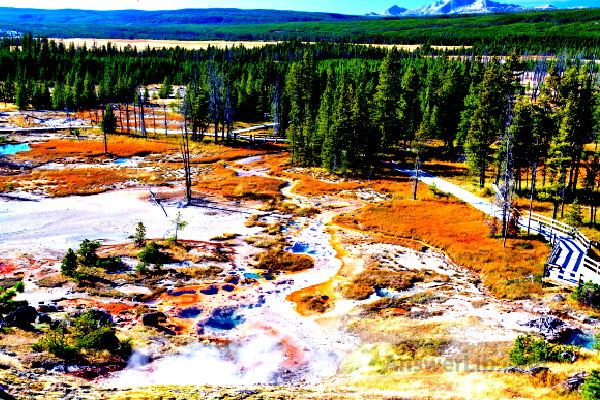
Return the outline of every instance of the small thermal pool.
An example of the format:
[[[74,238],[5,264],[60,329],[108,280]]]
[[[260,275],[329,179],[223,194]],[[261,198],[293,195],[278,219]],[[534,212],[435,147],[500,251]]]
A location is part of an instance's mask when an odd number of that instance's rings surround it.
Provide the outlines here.
[[[13,155],[19,152],[23,151],[27,151],[31,150],[29,144],[25,143],[20,143],[18,144],[8,144],[0,145],[0,155]]]
[[[207,295],[216,295],[219,291],[219,287],[215,285],[211,285],[203,289],[200,289],[200,293]]]
[[[187,308],[178,310],[176,314],[178,318],[182,318],[193,319],[199,317],[203,312],[202,308],[196,307],[191,307]]]
[[[187,294],[195,294],[196,292],[196,290],[176,290],[174,291],[167,291],[167,294],[171,296],[181,296]]]
[[[259,280],[259,279],[272,280],[276,279],[278,275],[271,273],[244,273],[244,277],[247,278]]]
[[[220,309],[216,309],[213,313],[207,320],[204,325],[205,327],[217,330],[230,330],[242,324],[245,320],[240,314],[239,316],[238,310],[233,308],[224,308]]]
[[[562,344],[579,345],[587,349],[592,349],[594,345],[595,341],[595,337],[593,331],[583,331],[579,329],[572,331]]]

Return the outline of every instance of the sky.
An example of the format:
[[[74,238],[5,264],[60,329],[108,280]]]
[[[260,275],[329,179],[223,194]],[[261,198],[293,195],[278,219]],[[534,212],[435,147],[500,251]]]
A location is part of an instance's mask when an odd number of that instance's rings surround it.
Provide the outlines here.
[[[32,8],[47,8],[60,9],[64,8],[113,10],[126,9],[160,10],[190,8],[238,8],[275,9],[305,11],[327,12],[358,15],[369,12],[375,12],[380,13],[394,5],[409,9],[413,9],[430,3],[435,0],[331,0],[327,1],[319,0],[307,0],[288,2],[277,0],[171,0],[105,0],[97,1],[65,0],[0,0],[0,6],[5,7]],[[548,4],[561,8],[582,6],[595,7],[600,7],[600,0],[587,1],[583,0],[516,0],[512,1],[499,1],[503,3],[517,4],[525,7],[533,7]]]

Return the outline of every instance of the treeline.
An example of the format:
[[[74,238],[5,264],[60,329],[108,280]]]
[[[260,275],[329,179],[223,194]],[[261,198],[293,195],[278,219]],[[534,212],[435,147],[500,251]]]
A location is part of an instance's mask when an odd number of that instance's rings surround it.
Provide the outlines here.
[[[332,172],[353,170],[368,173],[385,154],[393,156],[409,150],[419,166],[433,150],[440,158],[440,147],[446,148],[443,157],[463,158],[479,179],[482,189],[489,171],[495,171],[494,182],[529,196],[550,201],[554,204],[554,218],[563,205],[580,195],[580,201],[591,205],[594,219],[600,183],[600,152],[585,151],[585,144],[599,141],[600,115],[600,98],[597,81],[597,67],[590,63],[569,66],[566,60],[549,65],[540,59],[535,70],[525,76],[527,64],[521,61],[521,55],[515,49],[501,61],[497,56],[484,60],[481,56],[462,60],[442,56],[435,58],[426,57],[404,58],[395,50],[388,52],[377,73],[366,64],[329,64],[325,88],[319,85],[319,70],[309,52],[301,62],[293,64],[286,80],[285,92],[289,107],[289,126],[287,130],[295,163],[307,166],[321,166]],[[585,190],[577,192],[578,184],[583,180]],[[585,178],[580,175],[585,166]]]
[[[71,109],[88,108],[108,103],[130,103],[135,102],[143,86],[168,80],[168,84],[185,85],[193,81],[195,90],[208,93],[209,69],[217,71],[223,83],[232,89],[232,100],[239,118],[249,122],[263,120],[270,111],[271,86],[282,84],[288,70],[293,62],[301,59],[308,48],[317,60],[353,60],[360,59],[377,64],[385,57],[386,49],[359,45],[322,43],[311,45],[295,42],[280,43],[252,49],[237,47],[225,50],[214,48],[195,50],[187,50],[182,48],[160,49],[138,49],[129,46],[122,49],[110,44],[102,47],[88,46],[76,47],[44,38],[34,39],[31,34],[26,34],[23,38],[17,39],[4,38],[0,44],[0,101],[15,102],[20,109]],[[411,53],[405,52],[403,57],[410,57]]]
[[[287,135],[297,165],[324,167],[333,172],[355,171],[368,173],[385,156],[395,157],[410,150],[420,162],[433,151],[443,151],[442,157],[458,159],[462,157],[479,177],[482,188],[490,169],[496,171],[495,183],[509,176],[523,192],[541,179],[541,188],[532,188],[531,195],[553,201],[557,213],[561,205],[579,195],[582,201],[595,207],[599,180],[599,157],[584,150],[584,145],[597,140],[600,115],[596,63],[578,58],[541,56],[524,60],[516,47],[503,58],[478,55],[457,57],[445,52],[433,52],[427,45],[412,52],[349,44],[285,42],[258,48],[187,50],[179,48],[158,50],[127,48],[121,50],[113,46],[77,48],[26,35],[18,45],[5,38],[0,45],[0,93],[4,101],[16,101],[20,108],[86,108],[115,103],[136,103],[147,84],[163,82],[160,92],[164,98],[175,84],[188,87],[178,109],[188,121],[194,140],[210,129],[225,137],[231,132],[234,119],[249,122],[271,120],[276,123],[275,133]],[[577,194],[577,184],[583,180],[590,190]],[[585,180],[581,176],[583,166],[586,170]]]
[[[75,37],[133,39],[207,40],[250,40],[283,41],[297,40],[311,42],[319,41],[376,44],[422,44],[456,46],[473,46],[475,54],[502,55],[515,46],[521,53],[559,53],[565,50],[573,52],[585,52],[584,57],[591,58],[594,54],[600,29],[600,9],[586,9],[582,10],[569,10],[482,15],[440,16],[417,18],[396,18],[307,22],[288,22],[252,24],[203,24],[184,18],[173,24],[140,22],[104,24],[76,23],[61,23],[49,21],[35,22],[34,16],[16,21],[10,18],[3,20],[4,28],[25,32],[31,32],[35,35],[62,38]],[[342,16],[332,15],[331,19],[341,19]]]

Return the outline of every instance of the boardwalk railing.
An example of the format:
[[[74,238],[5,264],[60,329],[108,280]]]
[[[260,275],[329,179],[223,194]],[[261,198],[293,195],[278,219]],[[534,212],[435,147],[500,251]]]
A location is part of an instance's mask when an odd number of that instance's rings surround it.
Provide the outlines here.
[[[529,213],[529,222],[524,218],[525,222],[538,224],[531,227],[533,231],[537,231],[548,238],[552,241],[555,235],[567,236],[572,238],[579,243],[579,246],[583,249],[584,253],[581,264],[584,269],[579,271],[583,274],[586,270],[600,276],[600,262],[596,261],[589,257],[587,253],[592,246],[596,247],[598,242],[594,243],[577,229],[566,224],[543,215],[535,213]],[[555,242],[553,249],[548,258],[547,264],[550,265],[558,250]],[[523,225],[529,226],[527,223]]]

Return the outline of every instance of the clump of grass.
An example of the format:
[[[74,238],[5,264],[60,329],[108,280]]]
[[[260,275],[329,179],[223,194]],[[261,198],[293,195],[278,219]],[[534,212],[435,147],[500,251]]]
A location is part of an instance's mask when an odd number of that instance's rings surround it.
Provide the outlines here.
[[[280,234],[274,237],[261,235],[257,235],[255,236],[250,236],[245,239],[246,242],[251,244],[256,247],[261,248],[269,248],[273,247],[278,246],[285,243],[285,239]]]
[[[227,168],[221,163],[217,163],[212,165],[212,171],[201,180],[196,183],[194,187],[195,189],[211,191],[223,196],[236,199],[261,200],[267,200],[283,197],[279,189],[285,185],[285,181],[279,179],[257,176],[238,176],[234,170]]]
[[[51,276],[43,278],[37,281],[36,284],[41,287],[48,287],[52,288],[59,287],[63,286],[66,283],[70,281],[70,279],[69,278],[62,275],[53,275],[55,276]]]
[[[280,233],[281,229],[281,224],[279,221],[275,221],[267,226],[268,227],[262,231],[270,235],[276,235]]]
[[[261,215],[255,214],[251,214],[253,215],[250,215],[245,223],[246,228],[247,227],[266,227],[269,225],[265,222],[259,220],[260,216]]]
[[[223,272],[223,269],[216,266],[212,266],[205,267],[192,267],[180,269],[177,271],[188,276],[193,279],[214,279]]]
[[[272,271],[291,272],[296,272],[311,268],[314,266],[314,262],[308,256],[295,254],[276,248],[277,249],[272,249],[267,252],[258,253],[254,258],[257,262],[256,267],[263,269],[268,269]]]
[[[334,306],[332,302],[330,302],[328,297],[326,296],[307,294],[303,294],[297,301],[302,304],[303,309],[307,310],[311,313],[321,314],[330,311]]]
[[[234,239],[240,235],[237,233],[223,233],[223,234],[212,237],[211,240],[216,241],[223,241],[227,240]]]
[[[100,193],[112,188],[115,185],[127,182],[149,182],[151,178],[150,174],[134,170],[125,169],[95,168],[71,168],[62,170],[42,170],[34,171],[28,179],[36,181],[47,188],[47,192],[52,196],[61,197],[72,195],[88,195]]]
[[[423,270],[418,272],[396,272],[372,269],[367,269],[362,271],[349,281],[338,286],[338,289],[345,298],[356,300],[364,300],[374,293],[376,287],[388,289],[399,292],[408,289],[418,282],[441,281],[441,282],[449,280],[447,276],[438,274],[427,270]]]

